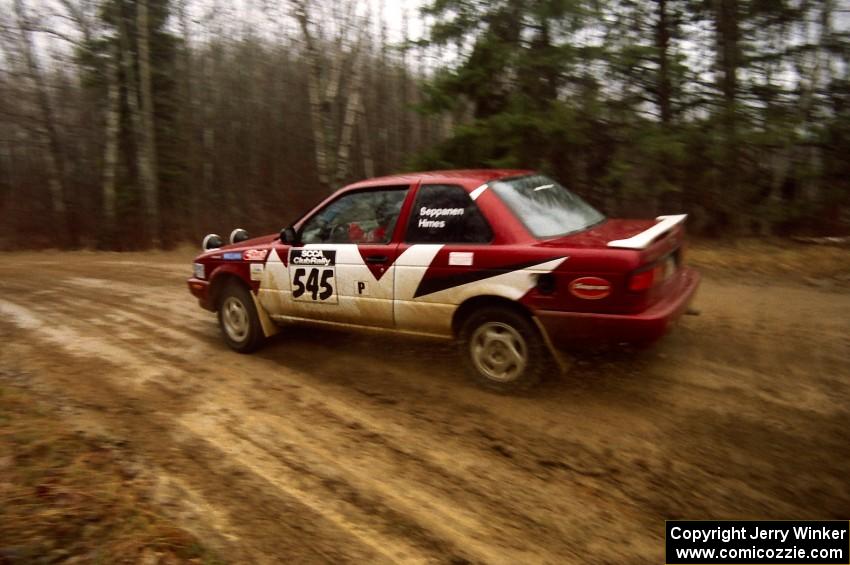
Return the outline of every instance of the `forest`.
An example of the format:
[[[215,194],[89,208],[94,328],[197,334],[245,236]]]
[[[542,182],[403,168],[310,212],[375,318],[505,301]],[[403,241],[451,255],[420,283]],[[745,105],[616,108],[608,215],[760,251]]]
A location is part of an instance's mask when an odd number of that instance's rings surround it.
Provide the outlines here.
[[[150,249],[200,241],[203,234],[243,227],[256,234],[277,231],[332,191],[352,180],[409,170],[492,167],[537,169],[549,174],[611,216],[642,217],[687,211],[690,232],[710,237],[820,235],[846,235],[850,229],[850,8],[848,0],[349,0],[0,0],[0,249],[45,248]]]

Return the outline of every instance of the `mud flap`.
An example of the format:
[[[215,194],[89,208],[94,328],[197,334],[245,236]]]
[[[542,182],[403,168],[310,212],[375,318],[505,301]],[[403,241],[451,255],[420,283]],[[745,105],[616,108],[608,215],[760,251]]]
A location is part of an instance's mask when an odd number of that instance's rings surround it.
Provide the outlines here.
[[[252,297],[264,335],[267,338],[277,334],[280,330],[279,326],[271,320],[267,313],[260,303],[255,292],[251,291],[250,293]]]
[[[556,363],[562,375],[567,373],[573,362],[573,360],[571,356],[555,348],[544,326],[536,316],[532,316],[532,317],[542,337],[545,344]]]

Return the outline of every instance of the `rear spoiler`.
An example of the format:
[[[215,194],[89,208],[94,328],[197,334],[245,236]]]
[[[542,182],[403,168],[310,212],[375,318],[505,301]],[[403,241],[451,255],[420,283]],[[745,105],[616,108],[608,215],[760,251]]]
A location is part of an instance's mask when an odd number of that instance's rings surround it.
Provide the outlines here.
[[[659,216],[655,219],[660,221],[646,230],[638,234],[627,239],[613,240],[607,243],[608,247],[631,249],[644,249],[650,245],[658,236],[670,230],[677,225],[685,221],[687,214],[681,214],[679,215],[671,215]]]

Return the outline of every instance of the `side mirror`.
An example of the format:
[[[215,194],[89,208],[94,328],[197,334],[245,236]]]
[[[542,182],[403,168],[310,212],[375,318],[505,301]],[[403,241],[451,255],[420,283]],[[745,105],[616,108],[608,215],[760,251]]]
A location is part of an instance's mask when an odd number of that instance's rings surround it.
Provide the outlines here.
[[[294,245],[297,241],[297,233],[293,227],[288,227],[281,230],[280,234],[280,238],[281,242],[291,245]]]

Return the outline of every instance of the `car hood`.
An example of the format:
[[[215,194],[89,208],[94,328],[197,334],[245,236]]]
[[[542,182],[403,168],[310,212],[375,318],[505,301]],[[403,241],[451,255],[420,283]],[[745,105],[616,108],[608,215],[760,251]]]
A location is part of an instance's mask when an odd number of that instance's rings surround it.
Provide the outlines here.
[[[655,224],[657,220],[606,219],[601,223],[581,232],[542,241],[540,245],[546,247],[563,247],[561,246],[592,248],[606,248],[609,241],[621,239],[626,239],[644,231]]]

